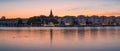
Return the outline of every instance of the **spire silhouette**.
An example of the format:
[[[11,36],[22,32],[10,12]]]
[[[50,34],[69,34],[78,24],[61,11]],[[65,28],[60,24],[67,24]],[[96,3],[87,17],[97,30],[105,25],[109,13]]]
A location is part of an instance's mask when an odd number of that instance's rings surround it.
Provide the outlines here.
[[[51,9],[49,17],[54,17]]]

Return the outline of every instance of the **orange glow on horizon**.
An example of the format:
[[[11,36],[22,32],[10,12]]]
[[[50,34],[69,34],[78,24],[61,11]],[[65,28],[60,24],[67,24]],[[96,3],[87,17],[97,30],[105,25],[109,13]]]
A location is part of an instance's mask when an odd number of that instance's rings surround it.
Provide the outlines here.
[[[54,16],[58,16],[62,17],[67,15],[74,16],[82,15],[89,16],[96,15],[101,16],[105,15],[103,16],[120,16],[120,13],[112,12],[106,12],[96,11],[92,11],[86,12],[88,11],[84,12],[86,11],[82,12],[78,11],[53,11]],[[7,18],[27,18],[35,16],[45,15],[48,16],[50,14],[49,11],[47,12],[33,11],[24,11],[26,12],[21,11],[17,12],[19,11],[13,11],[13,13],[8,12],[4,13],[0,13],[1,18],[3,16],[5,16]],[[11,10],[11,12],[12,12],[12,11]]]
[[[107,16],[120,16],[120,8],[119,6],[120,4],[118,0],[110,0],[112,1],[106,0],[98,0],[100,1],[96,0],[28,0],[30,1],[26,0],[16,0],[10,1],[6,0],[4,1],[0,1],[0,17],[5,16],[7,17],[5,18],[19,18],[17,17],[24,18],[28,18],[34,16],[46,15],[47,17],[50,13],[51,8],[53,11],[54,16],[62,16],[60,17],[68,15],[73,16],[84,15],[89,16],[93,15],[104,16],[102,15]]]

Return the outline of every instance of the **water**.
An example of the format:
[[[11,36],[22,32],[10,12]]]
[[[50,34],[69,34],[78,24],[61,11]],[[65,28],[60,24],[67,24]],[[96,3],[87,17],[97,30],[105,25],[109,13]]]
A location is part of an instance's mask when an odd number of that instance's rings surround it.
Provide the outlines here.
[[[12,28],[6,27],[1,27],[0,30],[0,51],[120,51],[120,27],[94,27],[78,28],[73,28],[75,27],[71,28],[66,28],[62,27],[64,28],[47,27],[46,28],[44,27],[39,28],[37,27],[21,27],[23,28],[19,27],[18,28],[16,27],[10,27]]]

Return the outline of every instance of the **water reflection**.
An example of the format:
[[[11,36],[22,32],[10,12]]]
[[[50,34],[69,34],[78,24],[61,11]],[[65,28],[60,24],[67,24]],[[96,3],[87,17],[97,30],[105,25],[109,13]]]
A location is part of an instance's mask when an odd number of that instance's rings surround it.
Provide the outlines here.
[[[91,34],[90,32],[91,35],[92,40],[93,39],[97,39],[98,33],[98,28],[94,28],[96,29],[90,29]]]
[[[84,28],[80,29],[78,27],[78,37],[80,40],[84,40],[85,36],[85,29]]]
[[[33,29],[35,28],[29,29],[16,29],[18,28],[12,29],[3,29],[5,30],[0,29],[0,51],[28,51],[34,50],[35,51],[57,51],[55,50],[60,51],[72,51],[70,50],[78,51],[82,50],[83,51],[101,51],[120,50],[119,48],[120,46],[120,33],[119,35],[120,31],[120,28],[107,28],[103,27],[101,28],[69,28],[71,29],[65,28],[51,28],[47,29],[41,28]]]
[[[76,31],[78,30],[74,29],[63,29],[63,32],[65,39],[70,40],[74,40],[74,39],[76,35]]]
[[[52,41],[53,37],[53,29],[50,29],[50,43],[52,47],[52,43],[53,39]]]

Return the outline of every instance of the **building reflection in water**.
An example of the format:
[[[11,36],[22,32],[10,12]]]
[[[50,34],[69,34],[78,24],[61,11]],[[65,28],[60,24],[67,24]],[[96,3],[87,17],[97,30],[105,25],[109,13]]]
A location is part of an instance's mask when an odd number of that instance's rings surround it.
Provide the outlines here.
[[[114,29],[100,28],[88,29],[83,28],[79,28],[75,29],[46,29],[32,30],[0,30],[1,34],[0,33],[0,38],[7,39],[5,40],[10,40],[10,38],[16,39],[20,40],[18,39],[26,39],[27,41],[32,40],[36,40],[37,39],[45,41],[51,40],[50,41],[51,46],[54,40],[54,38],[56,42],[58,38],[59,39],[74,40],[91,40],[95,39],[93,40],[97,39],[95,40],[109,38],[113,37],[111,38],[116,38],[116,37],[115,33],[116,35],[118,31],[119,33],[118,29]]]
[[[53,29],[50,29],[50,43],[52,47],[53,35]]]
[[[5,45],[7,46],[14,47],[26,48],[26,47],[30,49],[34,48],[41,49],[50,49],[52,45],[53,48],[59,48],[57,49],[61,48],[74,47],[72,48],[77,47],[75,48],[84,47],[80,49],[82,49],[86,48],[86,46],[96,45],[93,43],[95,43],[99,46],[104,43],[101,42],[107,42],[105,43],[111,42],[115,42],[117,43],[115,44],[120,44],[116,42],[119,42],[120,42],[119,40],[120,38],[120,29],[116,28],[114,29],[110,28],[106,28],[102,27],[104,28],[75,28],[71,29],[73,28],[69,29],[65,28],[61,29],[57,28],[58,29],[49,28],[51,29],[29,29],[27,30],[23,29],[19,30],[21,29],[17,30],[19,29],[13,30],[0,30],[0,49],[2,49],[1,47]],[[87,43],[90,42],[92,43]],[[15,46],[12,46],[13,45]]]
[[[62,30],[64,34],[64,38],[68,40],[75,40],[77,36],[77,29],[64,29]]]
[[[84,40],[85,36],[85,29],[83,28],[78,28],[78,37],[80,40]]]
[[[95,29],[90,29],[91,35],[92,40],[93,39],[97,39],[98,32],[98,28],[93,28]]]
[[[98,29],[98,34],[99,32],[98,36],[100,40],[100,37],[102,39],[106,39],[108,32],[107,33],[107,28],[106,28],[102,27],[104,28]]]

